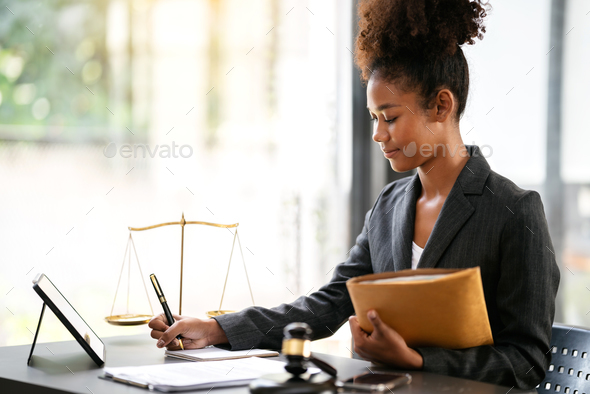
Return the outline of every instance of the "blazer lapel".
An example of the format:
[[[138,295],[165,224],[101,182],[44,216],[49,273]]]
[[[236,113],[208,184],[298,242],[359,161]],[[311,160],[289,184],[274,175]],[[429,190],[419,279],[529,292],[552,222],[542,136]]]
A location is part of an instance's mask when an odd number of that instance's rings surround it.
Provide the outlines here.
[[[411,268],[412,248],[412,244],[414,229],[416,203],[421,191],[421,184],[418,174],[415,174],[413,178],[407,185],[405,189],[405,193],[400,203],[395,206],[393,210],[392,227],[392,245],[394,270],[396,271]]]
[[[463,168],[445,201],[419,261],[418,268],[434,268],[444,252],[458,232],[476,209],[464,195],[469,194],[482,195],[490,169],[487,161],[477,146],[473,145],[466,145],[471,157]],[[412,180],[407,184],[402,200],[393,208],[392,229],[392,243],[393,265],[395,271],[411,268],[412,250],[416,208],[416,203],[422,188],[419,175],[415,174]]]
[[[459,230],[473,213],[475,209],[464,195],[460,182],[456,182],[446,199],[422,253],[417,268],[434,268],[445,250]]]
[[[466,145],[471,157],[463,168],[445,201],[437,219],[435,225],[427,242],[418,264],[418,268],[432,268],[436,266],[445,250],[461,228],[473,213],[476,210],[465,196],[467,194],[473,194],[482,195],[485,184],[490,171],[489,164],[477,146],[473,145]],[[410,255],[411,253],[411,239],[410,241]]]

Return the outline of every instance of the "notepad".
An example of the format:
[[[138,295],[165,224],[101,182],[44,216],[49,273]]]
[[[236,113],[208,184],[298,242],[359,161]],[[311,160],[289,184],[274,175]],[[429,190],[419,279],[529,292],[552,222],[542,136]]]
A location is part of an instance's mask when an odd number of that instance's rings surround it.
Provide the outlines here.
[[[208,390],[214,388],[245,385],[249,382],[265,374],[280,373],[284,372],[284,362],[254,357],[210,362],[188,363],[177,363],[143,366],[103,368],[106,375],[102,378],[162,392],[175,392],[202,389]]]
[[[383,322],[398,332],[410,347],[420,347],[429,346],[453,349],[460,349],[485,345],[493,345],[493,338],[489,322],[479,267],[465,269],[417,269],[366,275],[349,279],[346,284],[361,328],[368,333],[373,332],[373,326],[367,318],[367,312],[372,309],[376,310]]]
[[[167,350],[165,352],[166,356],[192,361],[204,361],[227,360],[250,357],[268,357],[279,356],[278,352],[269,350],[255,349],[236,351],[230,351],[211,346],[200,349],[182,350],[173,351]]]

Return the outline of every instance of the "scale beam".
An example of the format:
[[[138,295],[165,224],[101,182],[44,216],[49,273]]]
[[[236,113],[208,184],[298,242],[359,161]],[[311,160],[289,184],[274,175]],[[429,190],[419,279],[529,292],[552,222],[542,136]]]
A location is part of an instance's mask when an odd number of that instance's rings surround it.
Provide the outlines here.
[[[237,236],[240,252],[241,253],[249,289],[253,304],[254,304],[254,300],[247,271],[243,254],[241,248],[241,244],[236,230],[240,223],[226,224],[222,224],[203,221],[186,221],[183,213],[180,222],[167,222],[145,227],[128,227],[129,231],[143,231],[168,226],[181,225],[181,249],[180,272],[179,316],[182,314],[183,278],[183,265],[184,243],[184,225],[191,224],[203,225],[221,228],[235,228],[234,239],[234,243]],[[220,309],[217,311],[212,311],[208,312],[208,315],[213,316],[225,313],[231,311],[221,311],[221,304],[223,301],[232,255],[233,257],[233,244],[228,267],[228,271],[226,275],[223,291],[220,304]]]
[[[200,221],[184,221],[184,224],[182,222],[171,222],[163,223],[145,227],[137,227],[139,228],[131,227],[127,227],[131,231],[143,231],[160,227],[172,225],[176,225],[193,224],[207,225],[210,226],[224,228],[234,228],[239,226],[239,223],[229,224],[220,224],[208,222]],[[184,220],[184,214],[183,217]]]

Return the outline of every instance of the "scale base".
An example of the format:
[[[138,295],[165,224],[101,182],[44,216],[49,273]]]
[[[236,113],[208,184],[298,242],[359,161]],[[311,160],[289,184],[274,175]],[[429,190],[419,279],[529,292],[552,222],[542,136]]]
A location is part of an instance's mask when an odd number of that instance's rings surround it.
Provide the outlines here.
[[[112,325],[123,326],[132,326],[146,324],[150,321],[153,315],[141,314],[124,314],[122,315],[114,315],[105,317],[105,321]]]
[[[281,373],[279,374],[273,374],[265,375],[251,382],[249,386],[251,393],[258,394],[272,394],[276,393],[287,394],[303,394],[336,393],[335,379],[329,375],[321,373],[311,375],[307,373],[301,375],[297,377],[289,373]]]
[[[212,311],[207,311],[206,314],[207,317],[210,318],[226,314],[230,313],[234,313],[237,311],[233,310],[216,310]]]

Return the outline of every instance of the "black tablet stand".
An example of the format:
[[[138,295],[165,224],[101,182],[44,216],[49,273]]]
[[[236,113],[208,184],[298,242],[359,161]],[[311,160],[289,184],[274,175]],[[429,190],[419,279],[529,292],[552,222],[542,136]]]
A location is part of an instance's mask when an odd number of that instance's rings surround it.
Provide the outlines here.
[[[27,361],[27,365],[30,365],[33,353],[40,328],[46,306],[46,304],[44,301],[42,308],[42,309],[37,327],[29,356]]]

